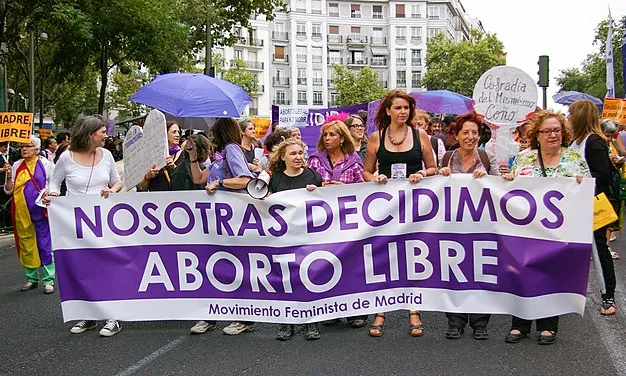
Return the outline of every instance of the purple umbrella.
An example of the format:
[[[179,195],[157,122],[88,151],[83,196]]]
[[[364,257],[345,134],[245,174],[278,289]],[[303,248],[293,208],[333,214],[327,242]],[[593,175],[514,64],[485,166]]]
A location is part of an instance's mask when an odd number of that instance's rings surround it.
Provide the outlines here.
[[[560,104],[569,106],[570,105],[577,100],[589,100],[593,102],[596,106],[601,111],[603,107],[603,101],[591,95],[584,93],[576,91],[562,91],[552,96],[554,101],[554,102]]]
[[[462,114],[473,110],[474,103],[473,99],[451,91],[445,90],[431,90],[433,91],[413,92],[409,94],[417,100],[417,108],[428,112],[440,114]]]
[[[208,117],[213,118],[240,117],[245,108],[252,100],[241,87],[226,81],[201,74],[189,73],[171,73],[158,76],[150,83],[140,88],[130,99],[135,102],[147,105],[168,113],[177,117],[194,117],[199,118]]]

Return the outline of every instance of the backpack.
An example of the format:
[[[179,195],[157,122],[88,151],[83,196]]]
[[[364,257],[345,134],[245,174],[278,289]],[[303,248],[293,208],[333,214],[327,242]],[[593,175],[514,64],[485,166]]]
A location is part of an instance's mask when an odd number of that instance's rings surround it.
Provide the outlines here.
[[[489,173],[491,164],[488,156],[485,150],[481,149],[477,149],[481,162],[487,173],[488,175]],[[442,159],[441,167],[448,167],[453,151],[447,151],[444,155]]]

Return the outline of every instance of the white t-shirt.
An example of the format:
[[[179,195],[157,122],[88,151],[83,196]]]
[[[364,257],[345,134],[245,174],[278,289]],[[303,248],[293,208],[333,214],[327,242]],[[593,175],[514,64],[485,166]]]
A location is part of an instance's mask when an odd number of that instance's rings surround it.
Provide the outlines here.
[[[588,134],[583,141],[579,144],[579,143],[575,141],[569,146],[569,150],[570,149],[578,153],[586,159],[585,155],[586,149],[586,143],[588,138],[590,134]]]
[[[50,192],[60,193],[60,189],[61,183],[65,180],[68,196],[91,194],[99,194],[104,187],[110,187],[121,180],[113,157],[109,150],[102,148],[98,148],[103,154],[102,160],[96,165],[92,167],[81,166],[74,162],[73,157],[73,153],[69,150],[63,153],[56,164],[53,177],[50,183]]]

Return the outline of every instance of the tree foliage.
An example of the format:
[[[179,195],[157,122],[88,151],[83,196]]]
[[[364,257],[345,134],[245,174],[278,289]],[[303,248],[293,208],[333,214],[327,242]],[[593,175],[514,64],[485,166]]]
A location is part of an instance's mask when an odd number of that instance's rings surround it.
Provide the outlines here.
[[[484,72],[496,66],[506,64],[506,55],[503,44],[494,34],[484,33],[476,29],[471,29],[471,39],[457,42],[440,33],[427,41],[426,66],[427,70],[422,82],[429,90],[446,89],[471,97],[475,84]]]
[[[606,83],[606,64],[605,60],[606,42],[608,31],[608,20],[604,20],[597,24],[593,45],[597,47],[596,51],[588,55],[582,63],[580,68],[568,68],[560,71],[556,81],[561,91],[577,91],[589,94],[598,98],[604,98],[607,92]],[[615,96],[623,98],[625,93],[624,88],[623,65],[621,54],[622,37],[626,31],[623,26],[626,16],[624,16],[619,23],[613,20],[613,41]]]
[[[125,119],[139,116],[146,112],[146,107],[138,103],[129,100],[130,97],[145,84],[149,81],[148,76],[137,69],[124,69],[114,73],[111,78],[112,89],[107,94],[107,99],[106,104],[108,108],[116,108],[119,112],[118,119]]]
[[[338,106],[346,106],[368,102],[380,99],[386,95],[387,90],[378,84],[379,79],[377,73],[368,67],[362,68],[357,73],[343,66],[335,64],[333,67],[335,72],[335,84],[337,92],[337,96],[334,103]]]
[[[251,97],[258,96],[258,77],[250,71],[246,70],[248,67],[246,62],[238,58],[233,59],[229,65],[221,54],[214,54],[214,65],[217,74],[221,74],[223,80],[230,82],[239,86]]]

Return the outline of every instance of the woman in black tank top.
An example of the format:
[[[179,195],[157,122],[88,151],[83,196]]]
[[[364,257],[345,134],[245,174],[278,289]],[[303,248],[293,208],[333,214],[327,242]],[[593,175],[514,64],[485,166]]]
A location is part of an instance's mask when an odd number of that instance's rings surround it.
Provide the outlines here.
[[[376,120],[378,131],[373,133],[369,138],[363,174],[365,181],[374,181],[379,184],[385,184],[389,178],[408,178],[410,183],[417,183],[427,176],[432,176],[436,174],[436,166],[430,141],[426,132],[410,126],[415,113],[415,99],[401,90],[391,90],[381,102],[376,115]],[[424,330],[419,312],[411,310],[409,314],[410,322],[409,335],[416,337],[423,336]],[[375,316],[369,331],[369,335],[375,337],[382,337],[385,318],[385,313],[380,313]],[[423,161],[425,169],[421,169]]]

